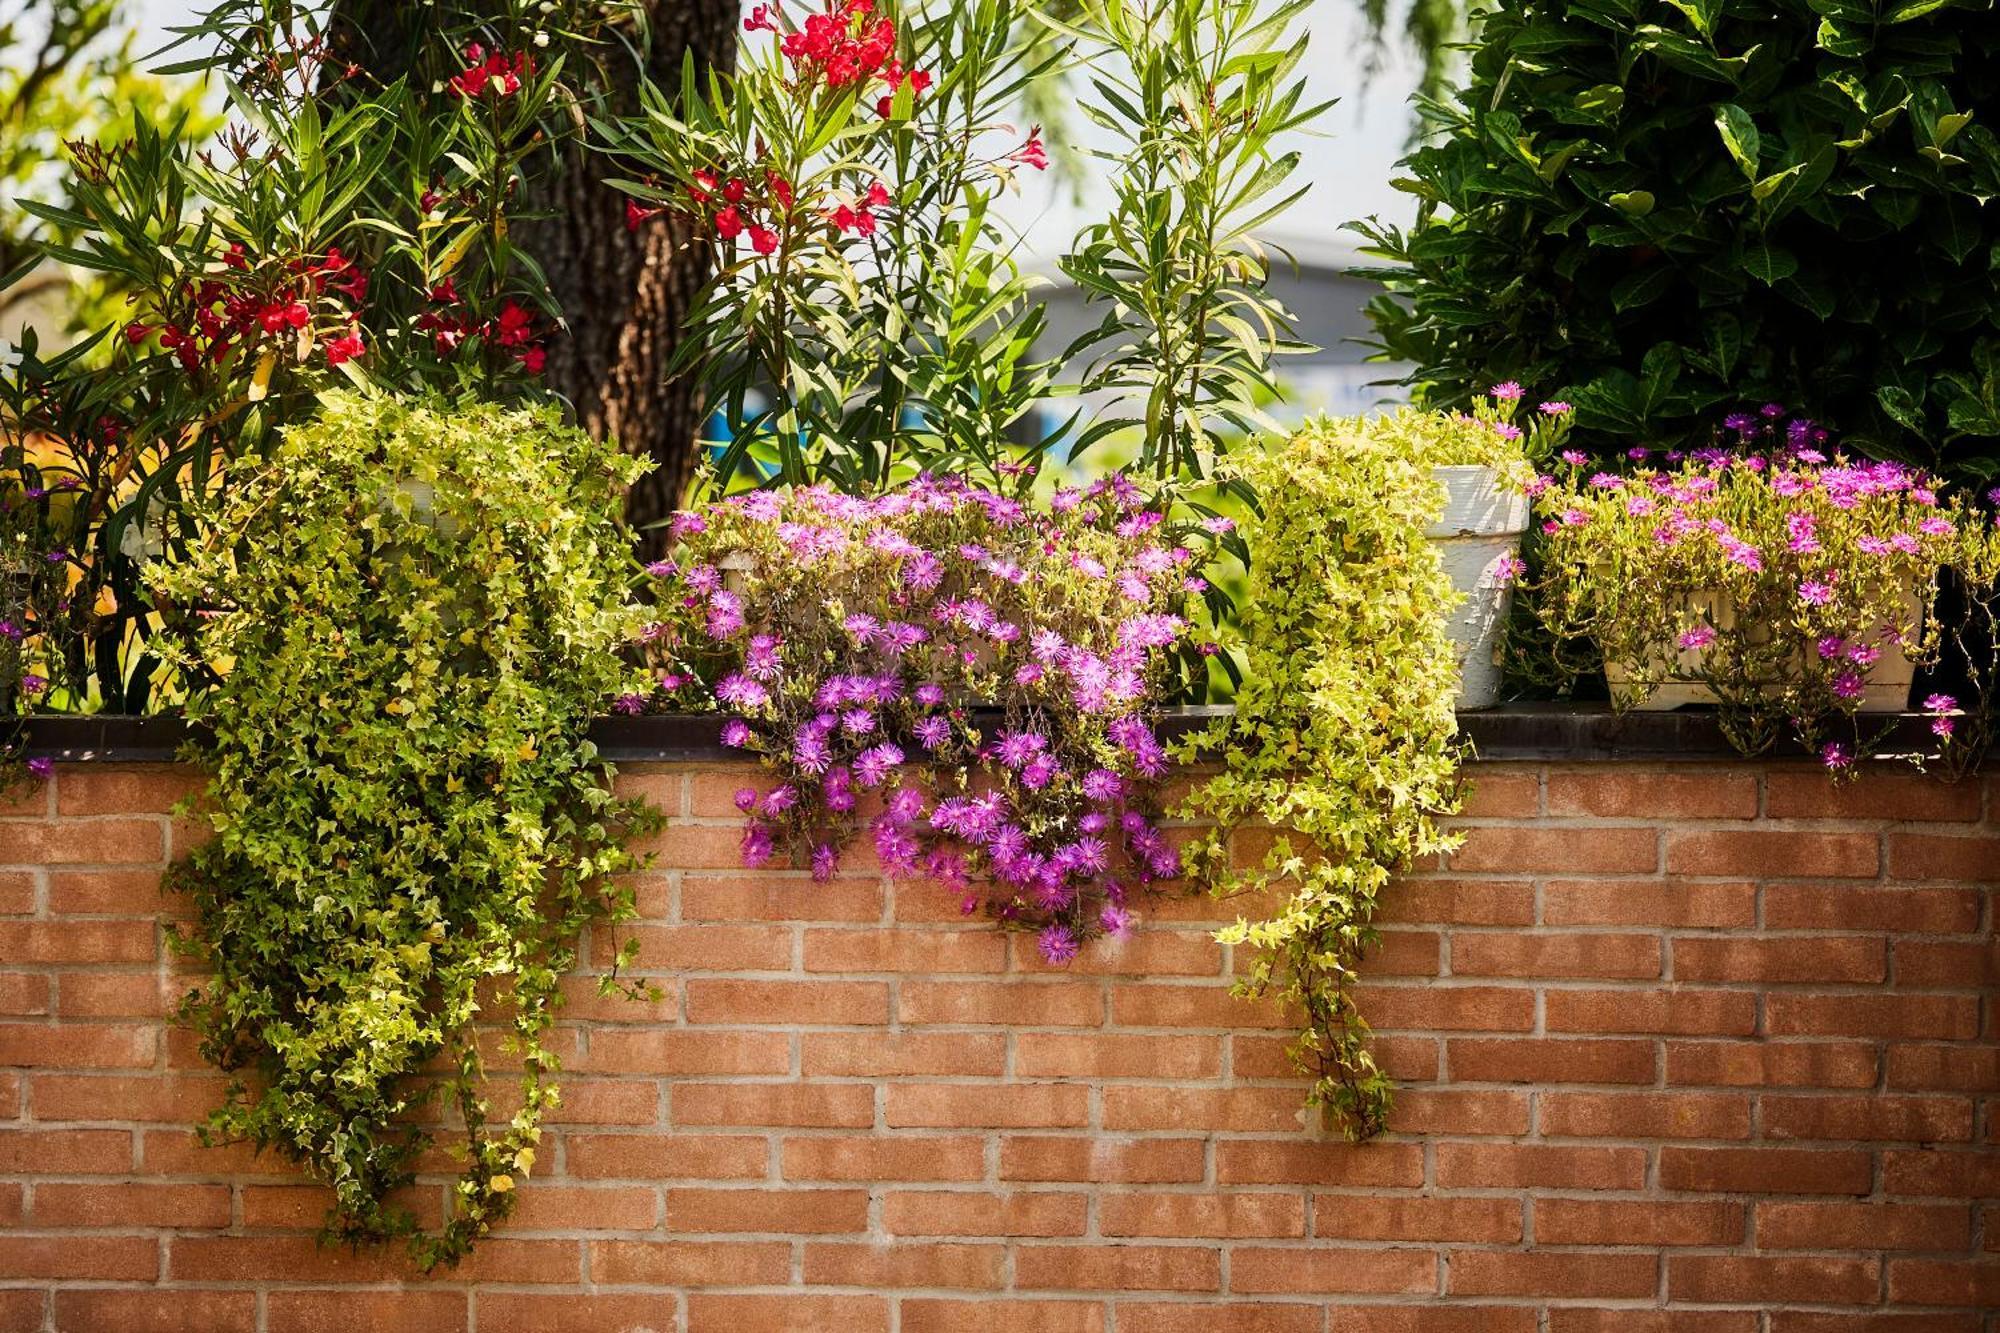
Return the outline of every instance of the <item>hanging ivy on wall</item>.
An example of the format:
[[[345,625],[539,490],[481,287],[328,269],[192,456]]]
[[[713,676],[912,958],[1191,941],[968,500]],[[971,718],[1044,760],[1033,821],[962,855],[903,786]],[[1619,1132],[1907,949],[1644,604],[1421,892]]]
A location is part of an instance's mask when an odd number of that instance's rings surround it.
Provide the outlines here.
[[[1372,924],[1378,895],[1395,872],[1454,845],[1436,818],[1458,809],[1457,673],[1445,622],[1457,598],[1438,550],[1423,535],[1443,510],[1444,493],[1431,470],[1453,464],[1519,465],[1516,449],[1489,421],[1407,411],[1382,418],[1316,422],[1271,452],[1232,454],[1228,467],[1262,496],[1262,512],[1244,532],[1254,554],[1243,622],[1244,677],[1233,716],[1198,744],[1224,753],[1223,772],[1195,793],[1190,814],[1215,822],[1217,831],[1190,849],[1189,861],[1221,897],[1267,898],[1279,905],[1266,920],[1241,919],[1218,938],[1255,951],[1237,986],[1239,995],[1273,996],[1303,1019],[1291,1055],[1313,1082],[1307,1101],[1354,1138],[1382,1129],[1392,1089],[1368,1050],[1369,1029],[1352,992],[1362,958],[1378,938]],[[1250,825],[1275,829],[1268,852],[1246,865],[1237,864]]]
[[[207,1058],[237,1076],[203,1134],[279,1151],[334,1189],[325,1236],[350,1243],[406,1237],[422,1267],[454,1262],[511,1209],[514,1187],[532,1171],[543,1113],[558,1102],[558,1059],[546,1043],[585,924],[633,916],[632,892],[611,877],[636,863],[624,843],[655,819],[641,804],[615,799],[585,727],[622,683],[617,649],[634,627],[626,592],[627,545],[613,516],[636,465],[543,412],[333,396],[317,419],[286,431],[268,461],[232,486],[203,547],[156,572],[154,588],[180,620],[180,666],[219,678],[188,710],[214,736],[203,752],[215,838],[174,869],[170,883],[193,898],[191,939],[214,975],[184,1006]],[[462,1169],[435,1230],[397,1199],[448,1122]],[[496,1048],[520,1068],[517,1095],[493,1098],[486,1063]]]

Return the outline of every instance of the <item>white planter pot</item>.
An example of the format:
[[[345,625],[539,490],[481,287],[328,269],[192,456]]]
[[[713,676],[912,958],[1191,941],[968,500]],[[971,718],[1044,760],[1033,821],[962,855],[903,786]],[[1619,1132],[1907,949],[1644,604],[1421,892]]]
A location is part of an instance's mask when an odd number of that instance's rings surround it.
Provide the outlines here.
[[[1715,705],[1720,702],[1707,684],[1664,678],[1669,675],[1692,675],[1700,670],[1703,649],[1676,649],[1671,662],[1657,662],[1644,669],[1635,663],[1605,660],[1606,681],[1615,703],[1639,711],[1668,711],[1690,705]],[[1867,678],[1859,710],[1865,713],[1892,713],[1906,710],[1916,668],[1899,645],[1885,643]],[[1687,624],[1702,616],[1719,630],[1732,630],[1738,626],[1733,598],[1726,593],[1714,592],[1686,599]],[[1644,699],[1635,702],[1639,681],[1646,679],[1660,681]],[[1907,607],[1910,623],[1916,624],[1921,613],[1913,589]],[[1764,687],[1767,694],[1781,694],[1784,684],[1776,682]],[[1752,642],[1767,641],[1768,631],[1759,635],[1753,626]]]
[[[1433,476],[1445,488],[1446,502],[1442,516],[1424,534],[1439,547],[1446,570],[1462,600],[1452,613],[1447,626],[1460,676],[1458,708],[1462,711],[1490,708],[1499,702],[1502,675],[1495,651],[1511,605],[1511,580],[1502,576],[1503,567],[1516,552],[1531,515],[1528,497],[1503,481],[1498,469],[1482,466],[1449,466],[1434,469]]]

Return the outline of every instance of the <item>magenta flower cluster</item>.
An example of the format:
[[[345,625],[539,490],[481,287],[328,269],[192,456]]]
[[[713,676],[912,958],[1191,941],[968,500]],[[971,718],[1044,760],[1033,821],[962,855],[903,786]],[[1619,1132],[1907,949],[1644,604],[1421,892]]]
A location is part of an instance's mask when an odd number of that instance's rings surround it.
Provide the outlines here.
[[[925,477],[875,498],[856,498],[822,487],[758,492],[674,517],[675,556],[653,567],[662,615],[645,636],[662,669],[659,703],[722,709],[726,743],[760,756],[776,783],[738,793],[744,864],[757,867],[784,853],[822,882],[840,873],[861,828],[882,874],[933,883],[1011,926],[1036,931],[1044,958],[1065,963],[1091,938],[1126,931],[1135,892],[1182,874],[1178,849],[1156,819],[1155,789],[1169,762],[1155,727],[1163,700],[1173,697],[1190,635],[1183,609],[1204,587],[1194,549],[1173,542],[1163,514],[1129,478],[1114,475],[1085,489],[1057,491],[1045,510],[954,480]]]
[[[1851,765],[1855,748],[1817,735],[1816,715],[1850,713],[1861,707],[1873,670],[1891,651],[1915,658],[1926,650],[1921,610],[1939,569],[1955,560],[1981,520],[1959,500],[1942,498],[1931,476],[1898,463],[1852,460],[1834,448],[1824,428],[1771,406],[1730,416],[1715,447],[1659,456],[1637,449],[1622,473],[1596,468],[1579,455],[1534,483],[1555,567],[1580,588],[1563,600],[1583,609],[1608,660],[1638,665],[1649,677],[1703,681],[1728,703],[1785,716],[1836,770]],[[1926,704],[1940,740],[1951,740],[1956,701],[1937,695]]]

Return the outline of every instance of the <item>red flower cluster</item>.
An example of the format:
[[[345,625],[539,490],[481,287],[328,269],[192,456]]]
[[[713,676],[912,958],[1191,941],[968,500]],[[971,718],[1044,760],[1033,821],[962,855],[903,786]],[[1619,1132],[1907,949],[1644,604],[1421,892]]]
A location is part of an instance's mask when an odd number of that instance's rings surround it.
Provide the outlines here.
[[[906,71],[894,55],[898,35],[893,20],[885,16],[869,21],[874,0],[838,0],[827,11],[808,16],[803,28],[783,33],[780,45],[784,54],[802,76],[821,78],[829,88],[838,89],[880,78],[887,86],[887,92],[878,103],[878,111],[887,117],[896,91],[907,83],[919,95],[932,85],[932,75],[925,71]],[[780,31],[776,4],[758,4],[744,23],[747,31]]]
[[[841,204],[827,213],[827,220],[843,234],[852,233],[867,236],[875,234],[877,221],[874,209],[888,206],[893,200],[886,187],[878,180],[872,183],[864,196],[854,205]]]
[[[540,374],[545,367],[546,351],[538,339],[532,313],[509,297],[497,317],[481,320],[463,306],[463,299],[450,277],[430,288],[427,294],[433,308],[422,313],[415,322],[418,329],[431,334],[437,354],[443,359],[454,355],[468,338],[481,338],[506,349],[531,373]]]
[[[496,52],[489,57],[480,43],[469,43],[465,51],[467,67],[449,80],[449,86],[456,95],[463,97],[477,96],[492,86],[502,96],[509,96],[519,92],[522,74],[532,76],[534,72],[533,58],[525,53],[509,54]]]
[[[716,171],[705,168],[697,170],[687,188],[689,198],[697,211],[710,217],[720,238],[729,242],[747,234],[757,255],[774,254],[779,244],[779,233],[770,223],[780,223],[795,204],[794,186],[780,174],[767,168],[762,191],[754,193],[745,178],[738,176],[723,177]],[[628,226],[633,213],[628,205]]]
[[[236,348],[264,336],[296,336],[314,322],[313,302],[333,292],[355,307],[367,298],[368,274],[334,247],[320,260],[293,260],[287,267],[291,276],[274,290],[254,291],[237,286],[232,279],[219,276],[181,285],[182,314],[159,325],[159,341],[190,374],[205,364],[220,364]],[[336,365],[363,352],[352,309],[345,313],[348,330],[324,343],[329,364]],[[225,268],[246,273],[253,269],[246,249],[234,242],[224,256]],[[155,330],[144,322],[133,321],[123,331],[129,345],[141,345]]]

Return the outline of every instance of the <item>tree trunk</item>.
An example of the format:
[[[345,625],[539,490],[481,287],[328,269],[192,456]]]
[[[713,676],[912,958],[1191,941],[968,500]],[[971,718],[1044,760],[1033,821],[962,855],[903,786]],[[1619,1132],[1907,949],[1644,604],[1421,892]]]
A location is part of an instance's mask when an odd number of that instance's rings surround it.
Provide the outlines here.
[[[697,462],[702,407],[686,377],[669,382],[665,370],[694,299],[710,274],[706,249],[692,242],[686,224],[669,213],[630,233],[624,224],[625,195],[604,184],[606,162],[573,148],[570,167],[550,183],[547,197],[534,202],[549,215],[522,226],[522,241],[544,267],[568,326],[568,335],[551,342],[547,382],[573,405],[579,423],[597,438],[615,438],[627,452],[653,459],[656,468],[636,484],[628,498],[628,517],[649,553],[663,552],[666,537],[658,525],[681,503]],[[678,88],[684,53],[692,51],[698,66],[732,68],[741,9],[738,0],[643,0],[652,20],[646,72],[657,85]],[[611,107],[620,114],[637,111],[637,81],[610,90]]]
[[[692,383],[667,380],[666,369],[687,313],[710,272],[706,253],[672,215],[664,215],[632,234],[624,224],[625,195],[605,184],[611,165],[579,144],[570,146],[565,168],[542,182],[531,208],[545,215],[521,222],[514,239],[541,264],[567,329],[550,343],[545,382],[571,404],[578,423],[597,438],[615,438],[627,453],[651,458],[656,466],[628,495],[628,516],[650,558],[665,549],[665,531],[656,527],[680,504],[696,467],[702,414]],[[639,0],[650,18],[644,73],[663,88],[678,88],[684,53],[692,52],[699,67],[733,68],[740,0]],[[351,42],[370,53],[371,68],[393,78],[394,51],[409,50],[418,9],[412,0],[339,0],[334,27],[335,44]],[[604,112],[623,115],[638,110],[639,70],[613,50],[602,64],[609,79]]]

